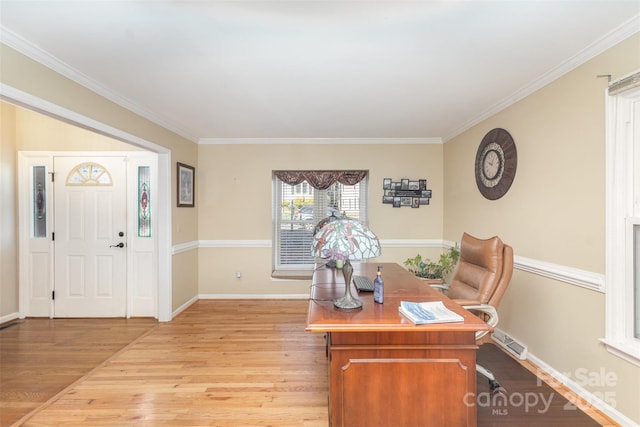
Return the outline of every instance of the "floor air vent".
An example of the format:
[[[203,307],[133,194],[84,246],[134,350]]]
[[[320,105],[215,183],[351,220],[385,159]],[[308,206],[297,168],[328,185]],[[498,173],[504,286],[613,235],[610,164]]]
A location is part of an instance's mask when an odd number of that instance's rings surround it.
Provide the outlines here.
[[[524,360],[527,358],[527,347],[525,346],[506,334],[502,331],[496,329],[491,336],[492,339],[502,347],[519,359]]]

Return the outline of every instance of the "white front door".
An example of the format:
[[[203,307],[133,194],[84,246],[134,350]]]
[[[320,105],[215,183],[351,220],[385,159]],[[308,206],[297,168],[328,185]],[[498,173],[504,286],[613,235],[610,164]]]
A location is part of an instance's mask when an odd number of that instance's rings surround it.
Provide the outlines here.
[[[126,198],[126,157],[56,157],[54,161],[55,178],[54,185],[54,244],[55,248],[54,271],[55,280],[54,317],[125,317],[127,304],[126,261],[127,257]]]

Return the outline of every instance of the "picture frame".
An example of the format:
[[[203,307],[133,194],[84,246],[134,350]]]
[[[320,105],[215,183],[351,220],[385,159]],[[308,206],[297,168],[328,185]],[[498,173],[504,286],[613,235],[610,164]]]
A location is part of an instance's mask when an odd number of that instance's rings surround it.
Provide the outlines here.
[[[195,207],[195,167],[183,163],[177,162],[177,207]]]
[[[418,208],[424,205],[429,205],[432,194],[432,190],[427,188],[427,178],[417,179],[402,178],[395,182],[392,178],[383,178],[383,187],[382,204],[391,204],[394,208],[405,207]]]

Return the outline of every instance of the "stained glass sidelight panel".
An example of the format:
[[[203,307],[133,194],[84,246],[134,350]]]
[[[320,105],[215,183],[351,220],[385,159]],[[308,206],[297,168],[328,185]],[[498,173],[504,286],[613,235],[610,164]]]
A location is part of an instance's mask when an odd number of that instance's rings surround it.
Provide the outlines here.
[[[138,237],[151,237],[151,216],[150,193],[150,166],[140,166],[138,169]]]
[[[34,166],[33,169],[33,226],[33,236],[36,238],[45,238],[47,233],[46,226],[46,166]]]

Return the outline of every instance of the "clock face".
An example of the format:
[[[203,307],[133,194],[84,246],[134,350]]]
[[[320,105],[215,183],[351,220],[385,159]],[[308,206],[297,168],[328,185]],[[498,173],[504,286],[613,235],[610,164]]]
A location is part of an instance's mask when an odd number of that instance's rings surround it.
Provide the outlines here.
[[[502,176],[502,172],[504,171],[504,153],[501,147],[495,143],[491,143],[484,148],[482,155],[482,180],[484,185],[488,187],[493,187],[499,182]]]
[[[510,134],[504,129],[497,128],[487,133],[480,144],[476,155],[475,168],[476,182],[479,190],[484,197],[491,200],[495,200],[503,196],[509,189],[514,179],[517,165],[517,154],[515,144]]]

